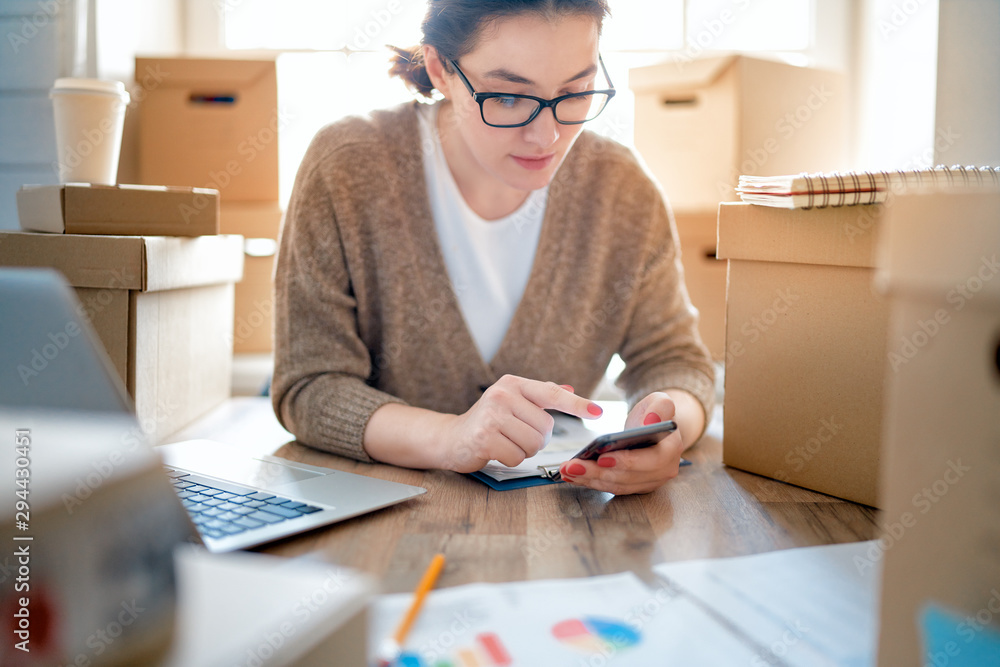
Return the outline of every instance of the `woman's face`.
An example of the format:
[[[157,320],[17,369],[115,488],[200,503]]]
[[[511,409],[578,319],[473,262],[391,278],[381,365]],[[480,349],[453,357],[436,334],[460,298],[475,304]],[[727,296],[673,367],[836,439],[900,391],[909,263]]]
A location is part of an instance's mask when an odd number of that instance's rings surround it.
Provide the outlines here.
[[[598,25],[592,17],[571,15],[550,20],[530,14],[504,19],[486,29],[475,49],[459,59],[458,64],[476,92],[496,92],[531,95],[547,99],[592,89],[598,74]],[[528,125],[515,128],[497,128],[486,125],[481,116],[479,106],[456,73],[444,73],[446,89],[441,91],[452,103],[454,112],[442,119],[442,140],[460,139],[456,148],[461,165],[451,164],[452,169],[472,170],[464,176],[496,180],[512,189],[526,191],[542,188],[548,184],[582,129],[583,125],[563,125],[556,122],[550,108],[545,109]]]

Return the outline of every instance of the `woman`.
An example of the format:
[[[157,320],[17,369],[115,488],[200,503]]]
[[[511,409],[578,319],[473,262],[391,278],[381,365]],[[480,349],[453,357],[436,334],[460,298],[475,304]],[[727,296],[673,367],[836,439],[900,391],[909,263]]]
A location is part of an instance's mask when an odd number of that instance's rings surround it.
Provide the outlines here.
[[[306,444],[344,455],[409,467],[475,472],[491,459],[512,466],[539,451],[552,427],[551,409],[590,419],[601,409],[585,397],[596,388],[614,352],[627,364],[618,381],[631,405],[625,428],[674,418],[680,429],[648,449],[605,454],[597,462],[572,460],[560,468],[565,481],[617,494],[650,492],[677,474],[681,452],[701,436],[713,403],[713,368],[696,331],[696,317],[683,284],[675,231],[660,192],[626,148],[581,129],[614,96],[597,49],[606,0],[430,0],[421,48],[401,53],[393,70],[426,96],[437,90],[436,104],[413,103],[332,124],[318,133],[301,165],[283,229],[276,272],[276,365],[271,397],[280,422]]]

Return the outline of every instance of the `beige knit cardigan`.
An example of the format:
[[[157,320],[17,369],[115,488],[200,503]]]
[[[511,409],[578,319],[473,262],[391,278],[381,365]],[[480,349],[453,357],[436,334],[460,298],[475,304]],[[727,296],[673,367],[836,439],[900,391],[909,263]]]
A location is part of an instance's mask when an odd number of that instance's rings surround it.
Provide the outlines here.
[[[593,393],[614,353],[619,353],[627,365],[618,381],[631,405],[652,391],[679,388],[693,393],[710,415],[714,398],[713,366],[696,330],[697,316],[684,287],[676,231],[661,193],[628,149],[584,130],[551,182],[541,234],[526,290],[495,358],[483,360],[465,322],[449,276],[430,213],[415,102],[331,124],[317,134],[300,166],[282,230],[275,272],[275,367],[271,392],[274,409],[281,423],[305,445],[368,461],[362,445],[364,429],[373,412],[389,401],[460,415],[479,399],[485,389],[506,373],[573,386],[581,396]]]

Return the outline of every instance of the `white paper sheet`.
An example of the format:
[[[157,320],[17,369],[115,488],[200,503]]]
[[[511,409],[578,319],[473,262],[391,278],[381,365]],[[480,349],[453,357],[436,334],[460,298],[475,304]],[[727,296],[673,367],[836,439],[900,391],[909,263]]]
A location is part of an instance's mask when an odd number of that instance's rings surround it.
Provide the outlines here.
[[[631,573],[576,579],[533,581],[504,584],[475,584],[432,592],[406,641],[401,667],[531,666],[650,665],[846,666],[855,667],[874,665],[879,567],[857,567],[855,558],[865,558],[871,542],[783,550],[745,557],[691,561],[654,566],[663,583],[659,588],[648,587]],[[408,594],[381,596],[372,607],[367,641],[372,660],[380,643],[392,634],[413,598]]]
[[[754,652],[697,606],[665,589],[650,589],[630,572],[602,577],[495,584],[475,584],[433,592],[429,597],[405,644],[406,653],[397,664],[407,667],[525,666],[576,667],[583,665],[703,665],[748,664]],[[380,597],[373,607],[369,629],[369,652],[374,665],[375,650],[383,639],[391,634],[413,598],[409,594]]]
[[[784,550],[750,556],[663,564],[653,567],[656,573],[710,610],[758,646],[754,665],[776,664],[815,667],[829,665],[859,666],[874,665],[877,633],[877,614],[880,568],[871,564],[866,555],[873,542],[852,543]]]

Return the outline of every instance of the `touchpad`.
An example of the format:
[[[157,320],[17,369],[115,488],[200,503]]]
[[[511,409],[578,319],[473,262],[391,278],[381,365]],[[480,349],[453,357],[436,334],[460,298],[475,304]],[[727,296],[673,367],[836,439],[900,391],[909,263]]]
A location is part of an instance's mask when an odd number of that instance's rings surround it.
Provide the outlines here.
[[[287,465],[264,460],[233,446],[206,440],[193,440],[161,446],[157,448],[167,465],[241,484],[272,490],[280,486],[324,476],[325,473],[303,469],[291,462]]]
[[[247,484],[264,488],[272,488],[277,486],[294,482],[299,482],[318,477],[324,476],[323,474],[298,468],[260,460],[254,459],[249,462],[253,467],[248,466],[241,475]],[[249,474],[249,479],[245,476]]]

